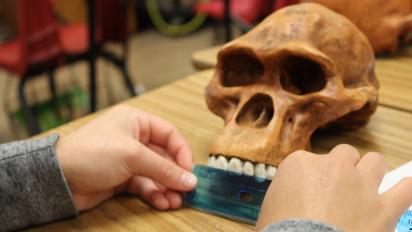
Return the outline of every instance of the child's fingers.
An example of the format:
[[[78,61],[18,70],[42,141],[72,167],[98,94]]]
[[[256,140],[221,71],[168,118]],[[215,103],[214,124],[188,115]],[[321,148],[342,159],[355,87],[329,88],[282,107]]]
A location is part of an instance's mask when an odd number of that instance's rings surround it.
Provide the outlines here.
[[[169,200],[165,195],[164,191],[158,189],[158,187],[154,184],[152,180],[148,178],[139,176],[134,176],[130,182],[128,189],[128,192],[132,194],[136,194],[140,196],[143,200],[147,202],[154,207],[160,210],[166,210],[170,208],[170,205]]]
[[[182,205],[182,198],[181,194],[175,191],[171,190],[166,190],[165,193],[166,198],[169,200],[170,208],[172,209],[176,209],[181,207]]]
[[[139,143],[137,145],[138,147],[135,154],[132,154],[126,158],[127,169],[134,173],[136,175],[140,175],[148,177],[168,188],[173,189],[179,191],[189,191],[193,189],[197,184],[197,180],[196,176],[192,173],[182,168],[175,163],[169,160],[164,158],[160,155],[154,152],[154,151]]]
[[[357,149],[347,144],[340,144],[332,149],[329,154],[331,158],[339,160],[342,162],[348,162],[353,165],[356,166],[360,159],[360,155]]]
[[[362,158],[358,163],[356,167],[356,169],[360,172],[362,176],[366,181],[368,183],[378,189],[379,186],[385,174],[387,168],[383,155],[380,154],[375,152],[370,152],[366,154],[362,157]]]
[[[393,219],[399,218],[404,211],[412,204],[412,177],[408,177],[401,179],[397,184],[387,191],[381,195],[383,202],[386,206],[386,210]]]

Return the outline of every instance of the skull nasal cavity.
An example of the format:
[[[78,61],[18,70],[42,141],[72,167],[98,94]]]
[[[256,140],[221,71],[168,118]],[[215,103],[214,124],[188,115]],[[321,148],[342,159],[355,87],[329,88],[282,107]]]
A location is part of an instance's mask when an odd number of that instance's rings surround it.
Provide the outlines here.
[[[326,79],[323,70],[319,64],[309,59],[301,57],[291,56],[293,57],[288,57],[283,60],[280,67],[284,70],[281,71],[281,82],[282,88],[292,93],[301,95],[316,92],[321,90],[325,87],[326,83]]]
[[[268,95],[258,94],[253,97],[245,104],[236,118],[236,121],[239,126],[244,126],[257,128],[266,127],[274,116],[274,109],[272,99]]]
[[[256,58],[250,55],[246,54],[230,54],[225,57],[222,66],[223,70],[223,74],[221,82],[223,86],[229,87],[238,86],[242,86],[249,85],[254,83],[262,76],[264,68],[260,61]]]

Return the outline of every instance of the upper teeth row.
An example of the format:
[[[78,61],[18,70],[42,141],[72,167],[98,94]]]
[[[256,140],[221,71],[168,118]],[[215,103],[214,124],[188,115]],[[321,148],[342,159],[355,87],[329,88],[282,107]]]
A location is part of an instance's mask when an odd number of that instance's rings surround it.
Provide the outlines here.
[[[276,172],[276,167],[262,163],[254,164],[252,162],[246,161],[244,162],[238,158],[232,158],[228,161],[229,158],[222,156],[210,156],[208,159],[208,166],[225,170],[236,172],[242,174],[264,178],[271,180]]]

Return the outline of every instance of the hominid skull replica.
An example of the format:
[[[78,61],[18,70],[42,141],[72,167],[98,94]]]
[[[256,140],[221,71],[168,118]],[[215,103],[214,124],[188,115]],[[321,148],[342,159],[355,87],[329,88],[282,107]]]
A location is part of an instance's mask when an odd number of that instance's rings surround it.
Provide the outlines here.
[[[306,3],[284,8],[271,15],[247,34],[227,44],[220,50],[215,74],[206,90],[206,101],[210,110],[224,119],[225,125],[223,132],[211,148],[211,156],[222,155],[228,159],[235,157],[244,162],[246,172],[246,163],[265,164],[276,166],[290,153],[299,149],[310,150],[310,136],[319,128],[334,127],[354,129],[365,125],[377,106],[378,92],[378,84],[374,70],[374,53],[366,37],[346,18],[318,4]]]
[[[412,35],[412,0],[329,0],[302,0],[299,2],[312,2],[321,4],[345,16],[353,22],[368,38],[373,48],[376,53],[386,51],[395,52],[398,48],[399,40],[408,41]]]

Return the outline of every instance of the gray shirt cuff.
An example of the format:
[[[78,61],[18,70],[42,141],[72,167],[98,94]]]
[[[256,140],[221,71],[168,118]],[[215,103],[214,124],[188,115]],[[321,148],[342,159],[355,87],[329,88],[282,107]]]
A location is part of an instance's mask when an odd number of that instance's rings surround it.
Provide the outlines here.
[[[14,230],[32,225],[37,225],[77,215],[70,191],[62,172],[55,154],[55,146],[59,135],[55,134],[46,138],[39,140],[33,140],[21,141],[0,145],[0,231],[5,231]]]
[[[286,220],[279,222],[274,223],[269,225],[262,230],[262,232],[343,232],[343,231],[337,228],[320,222],[308,220],[300,219],[289,219],[291,220]]]

